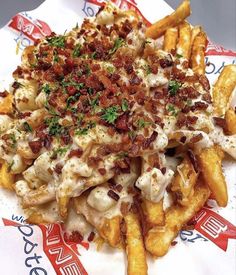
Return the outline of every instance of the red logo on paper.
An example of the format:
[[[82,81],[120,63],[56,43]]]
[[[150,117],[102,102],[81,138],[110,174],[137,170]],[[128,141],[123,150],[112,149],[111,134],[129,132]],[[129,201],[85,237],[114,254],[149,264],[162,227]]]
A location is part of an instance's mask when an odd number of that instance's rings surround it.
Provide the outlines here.
[[[54,268],[57,274],[70,275],[88,275],[82,264],[79,259],[78,245],[80,245],[87,249],[89,248],[89,244],[85,242],[76,243],[72,242],[67,242],[64,237],[64,233],[60,224],[51,224],[47,225],[37,225],[42,230],[43,238],[43,247],[44,251]],[[23,225],[14,221],[2,218],[2,220],[5,226],[20,226]]]
[[[137,6],[137,2],[136,4],[135,0],[111,0],[113,3],[121,9],[124,10],[135,10],[138,15],[142,17],[144,21],[147,26],[151,25],[151,24],[143,15]],[[106,2],[102,0],[88,0],[86,1],[99,6],[103,6]]]
[[[209,39],[208,42],[207,48],[206,52],[206,55],[215,55],[232,56],[236,56],[236,52],[232,52],[234,51],[224,49],[222,46],[216,45],[212,42]]]
[[[47,23],[44,22],[38,19],[36,20],[31,20],[25,16],[22,15],[22,14],[18,14],[14,16],[8,25],[10,27],[17,31],[18,31],[22,33],[32,40],[35,41],[44,37],[51,34],[52,31],[51,30]]]
[[[62,229],[59,224],[52,224],[48,225],[39,225],[43,233],[43,245],[44,251],[47,256],[52,264],[54,268],[59,274],[82,275],[87,275],[86,271],[81,263],[78,258],[79,254],[77,247],[78,244],[74,244],[66,243],[64,239]],[[80,245],[81,245],[88,249],[88,243],[81,242]]]
[[[226,251],[227,249],[228,243],[228,239],[236,239],[236,227],[218,214],[207,208],[203,208],[197,215],[194,219],[197,222],[195,226],[195,229],[204,236],[210,240],[223,250]]]

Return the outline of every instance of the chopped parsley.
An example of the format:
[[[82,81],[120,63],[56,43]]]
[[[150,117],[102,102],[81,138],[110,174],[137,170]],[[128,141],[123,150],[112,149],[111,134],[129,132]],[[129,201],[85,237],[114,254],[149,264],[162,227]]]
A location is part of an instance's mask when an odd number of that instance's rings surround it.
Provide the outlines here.
[[[171,96],[175,96],[177,92],[182,85],[182,84],[174,80],[170,80],[169,83],[168,89],[169,93]]]
[[[147,126],[151,125],[151,122],[147,121],[145,121],[145,120],[141,118],[141,120],[140,118],[137,122],[137,123],[138,128],[142,129],[140,128],[145,128]]]
[[[126,157],[128,157],[128,152],[123,151],[123,152],[118,153],[116,157],[118,158],[116,159],[122,159]]]
[[[168,112],[171,116],[177,116],[178,115],[178,111],[175,107],[174,105],[170,104],[168,104],[166,108]]]
[[[114,124],[115,120],[117,119],[118,115],[119,106],[112,106],[108,108],[103,110],[104,112],[102,116],[101,117],[102,119],[111,124]]]
[[[53,136],[57,136],[61,135],[64,129],[59,123],[59,118],[58,116],[54,116],[54,117],[47,118],[45,119],[45,123],[48,127],[49,135]]]
[[[16,147],[17,142],[16,137],[14,133],[11,133],[9,136],[9,137],[11,141],[11,147],[15,149]]]
[[[64,48],[65,46],[65,36],[59,35],[61,36],[47,37],[46,40],[47,40],[49,45],[52,46],[60,48]]]
[[[178,58],[182,58],[184,56],[182,55],[177,53],[176,56]]]
[[[63,87],[67,87],[72,86],[79,90],[80,89],[84,87],[84,83],[79,83],[72,81],[63,81],[62,84]]]
[[[49,95],[51,91],[50,86],[48,84],[44,84],[41,89],[42,89],[43,92],[47,95]]]
[[[54,51],[53,54],[53,61],[54,63],[58,63],[59,61],[59,57],[57,51]]]
[[[191,99],[187,99],[186,104],[188,106],[192,106],[193,103]]]
[[[68,97],[66,101],[66,108],[68,108],[71,103],[75,103],[79,98],[80,97],[80,93],[79,92],[75,94],[76,95],[70,96]]]
[[[120,38],[117,38],[114,43],[113,47],[112,48],[109,52],[110,55],[114,54],[119,48],[123,46],[125,42],[124,39]]]
[[[92,59],[96,59],[97,55],[97,53],[95,52],[91,54],[90,58]]]
[[[128,134],[129,137],[132,141],[136,136],[136,135],[135,131],[129,131]]]
[[[92,121],[89,121],[85,127],[77,130],[75,131],[75,135],[80,135],[78,136],[87,135],[89,130],[90,129],[91,129],[95,127],[96,126],[96,122]]]
[[[61,156],[65,155],[68,150],[69,150],[70,146],[66,147],[64,147],[58,148],[53,150],[51,158],[52,157],[53,158],[59,156],[57,155]]]
[[[12,161],[8,166],[7,171],[10,172],[14,164],[14,160],[12,160]]]
[[[144,66],[144,70],[145,70],[147,75],[149,75],[152,71],[150,65],[148,65],[148,64]]]
[[[123,112],[127,111],[129,106],[128,105],[128,101],[126,99],[122,99],[122,103],[121,107],[122,111],[125,111]]]
[[[74,49],[72,55],[73,57],[77,57],[80,56],[81,46],[81,44],[77,44]]]
[[[27,132],[32,132],[32,127],[26,122],[24,122],[23,125],[24,130]]]
[[[80,113],[79,112],[77,119],[77,125],[80,126],[81,125],[84,118],[84,114]]]
[[[152,42],[146,39],[144,42],[144,44],[150,44]]]
[[[109,71],[107,72],[111,74],[114,73],[115,69],[113,66],[109,66],[107,68],[106,66],[106,70]]]

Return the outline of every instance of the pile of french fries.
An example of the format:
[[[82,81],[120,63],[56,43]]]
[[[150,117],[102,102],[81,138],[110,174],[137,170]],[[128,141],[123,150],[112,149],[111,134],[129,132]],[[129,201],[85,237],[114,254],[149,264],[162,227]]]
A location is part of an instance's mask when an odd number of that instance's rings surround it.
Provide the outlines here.
[[[73,198],[73,206],[76,212],[83,215],[90,224],[95,227],[100,237],[113,247],[125,247],[128,260],[128,275],[144,275],[148,273],[146,257],[147,252],[156,257],[162,257],[167,253],[178,233],[187,222],[192,219],[195,215],[204,205],[210,196],[215,200],[220,207],[226,207],[228,199],[227,185],[222,168],[222,161],[224,157],[224,153],[220,145],[215,145],[198,151],[192,148],[184,153],[184,157],[180,166],[180,170],[176,172],[169,188],[172,193],[176,195],[176,202],[164,211],[163,199],[156,203],[142,197],[142,202],[133,205],[130,210],[122,216],[102,219],[102,223],[94,219],[100,214],[86,203],[88,195],[85,191],[81,196]],[[190,69],[200,76],[205,74],[205,62],[204,57],[207,44],[207,36],[200,26],[193,27],[185,20],[191,13],[189,0],[185,0],[173,13],[155,23],[146,29],[146,38],[157,39],[164,36],[162,49],[170,54],[174,52],[186,60]],[[224,118],[226,122],[226,135],[236,135],[236,114],[234,109],[230,107],[230,103],[236,83],[236,65],[228,65],[223,70],[212,89],[213,107],[213,116]],[[9,172],[7,162],[0,160],[0,183],[2,187],[14,191],[15,176]],[[0,106],[0,114],[8,114],[12,112],[12,94],[2,100]],[[30,213],[28,223],[46,223],[38,208]],[[172,135],[171,141],[174,147],[181,148],[178,137]],[[196,169],[191,159],[192,149],[200,168]],[[60,204],[68,205],[68,198],[61,198]],[[43,199],[47,195],[40,189],[40,195]],[[35,199],[39,198],[37,193]]]

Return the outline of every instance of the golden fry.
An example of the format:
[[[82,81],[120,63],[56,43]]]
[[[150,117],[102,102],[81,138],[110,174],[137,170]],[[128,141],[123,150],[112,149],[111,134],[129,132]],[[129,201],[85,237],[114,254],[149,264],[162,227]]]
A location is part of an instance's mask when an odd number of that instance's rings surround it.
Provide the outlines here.
[[[163,208],[163,198],[160,202],[156,203],[150,201],[146,199],[144,199],[142,204],[142,208],[147,222],[151,224],[152,225],[163,225],[165,220],[165,216]]]
[[[231,108],[227,110],[225,116],[226,124],[227,128],[227,132],[229,135],[233,135],[236,134],[236,114],[234,109]]]
[[[68,196],[62,196],[64,197],[59,197],[58,200],[59,212],[62,218],[65,219],[67,218],[68,212],[68,207],[70,199],[70,197]]]
[[[202,31],[202,27],[199,25],[197,25],[193,27],[192,30],[191,41],[191,45],[193,45],[193,42],[195,38],[198,34],[198,33]]]
[[[176,45],[178,36],[178,29],[176,28],[170,28],[168,29],[167,29],[165,33],[164,38],[163,50],[167,52],[171,52],[171,51],[176,49]]]
[[[120,226],[121,218],[120,216],[116,216],[110,219],[104,218],[104,217],[101,213],[90,206],[88,205],[87,200],[87,194],[83,194],[79,197],[73,198],[74,205],[77,213],[79,213],[83,215],[89,223],[95,227],[99,233],[101,237],[105,239],[111,246],[116,247],[120,246],[121,242],[121,235]]]
[[[141,229],[137,214],[132,213],[128,213],[124,218],[126,226],[126,238],[128,263],[128,275],[135,275],[137,274],[142,275],[146,275],[148,267],[147,268],[146,256]]]
[[[22,198],[22,204],[23,208],[28,208],[28,207],[40,205],[45,203],[53,201],[55,199],[55,195],[54,193],[50,193],[47,189],[47,185],[43,185],[38,188],[39,189],[33,190],[28,193],[23,197]]]
[[[218,116],[224,116],[227,109],[229,105],[231,96],[235,88],[236,84],[236,65],[228,65],[226,66],[225,66],[220,75],[217,81],[213,87],[213,105],[215,113]]]
[[[6,97],[2,98],[1,97],[0,104],[0,114],[9,114],[13,112],[13,98],[12,94],[8,94]]]
[[[191,49],[191,28],[189,24],[190,23],[184,22],[179,25],[179,37],[178,42],[176,48],[177,55],[178,54],[182,56],[188,60],[189,60]]]
[[[203,176],[205,181],[208,185],[211,190],[214,197],[216,201],[219,206],[224,207],[227,205],[228,199],[227,187],[224,175],[222,169],[222,156],[220,152],[218,152],[219,148],[215,146],[213,147],[203,149],[199,155],[199,161],[202,171]]]
[[[155,39],[163,35],[166,31],[168,29],[171,27],[175,27],[187,18],[191,13],[190,5],[190,1],[188,0],[184,0],[178,8],[171,14],[158,21],[146,29],[146,37],[149,37]]]
[[[203,207],[208,198],[210,194],[210,190],[206,185],[202,184],[197,184],[194,191],[194,194],[190,200],[188,205],[184,206],[173,206],[168,209],[166,215],[166,223],[164,227],[159,227],[157,226],[151,229],[148,233],[145,240],[145,244],[146,248],[152,255],[160,257],[166,254],[172,242],[177,235],[179,231],[183,226],[185,224]]]
[[[176,173],[172,182],[171,191],[175,193],[177,198],[178,203],[182,204],[180,205],[185,205],[189,204],[189,201],[193,195],[194,191],[194,187],[196,183],[198,175],[194,169],[193,165],[187,157],[185,157],[181,164],[181,165],[178,166]]]
[[[15,178],[13,174],[12,174],[8,171],[9,167],[6,161],[4,161],[0,160],[0,186],[6,189],[10,190],[14,190],[13,185],[14,187]]]
[[[205,33],[206,32],[200,31],[196,36],[194,40],[192,45],[191,60],[191,66],[194,72],[199,74],[205,74],[205,52],[207,44],[207,37]]]

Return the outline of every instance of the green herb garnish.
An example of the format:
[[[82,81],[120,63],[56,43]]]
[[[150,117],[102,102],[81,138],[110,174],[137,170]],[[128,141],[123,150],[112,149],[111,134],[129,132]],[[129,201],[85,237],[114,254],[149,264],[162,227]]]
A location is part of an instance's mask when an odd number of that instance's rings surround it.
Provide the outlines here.
[[[87,135],[89,130],[90,129],[94,128],[96,126],[96,122],[92,121],[89,121],[86,126],[86,127],[79,129],[75,131],[75,135],[79,135],[79,136],[83,135]]]
[[[47,84],[44,84],[41,89],[46,95],[49,95],[51,91],[50,88],[51,87]]]
[[[182,58],[184,56],[182,55],[177,53],[176,56],[178,58]]]
[[[178,110],[173,106],[175,105],[170,104],[169,105],[168,104],[166,108],[168,112],[171,116],[177,116],[178,114]]]
[[[145,120],[141,118],[141,120],[140,118],[137,122],[137,123],[138,128],[142,129],[140,128],[145,128],[147,126],[151,125],[152,123],[148,121],[145,121]]]
[[[80,55],[81,45],[82,44],[77,44],[74,49],[72,55],[74,57],[78,57]]]
[[[17,142],[16,137],[14,133],[11,133],[9,136],[9,137],[11,141],[11,147],[15,149],[16,147]]]
[[[12,160],[12,161],[8,166],[7,171],[10,172],[14,164],[14,160]]]
[[[175,96],[177,92],[182,85],[182,84],[174,80],[170,80],[169,83],[168,90],[171,96]]]
[[[27,132],[32,132],[32,127],[26,122],[24,122],[23,125],[24,130]]]
[[[123,112],[127,111],[129,106],[128,105],[128,101],[126,99],[122,99],[122,103],[121,107],[122,111],[125,111]]]
[[[123,46],[125,42],[124,39],[120,38],[117,38],[114,43],[113,47],[112,48],[109,52],[110,55],[114,54],[118,49],[119,48]]]
[[[49,135],[53,136],[57,136],[61,135],[64,129],[59,123],[59,117],[55,116],[55,117],[46,118],[45,121],[45,123],[48,127]]]
[[[119,106],[112,106],[108,108],[103,110],[104,112],[104,113],[101,117],[102,119],[111,124],[115,124],[114,123],[118,116],[118,110],[120,109]]]
[[[49,45],[52,46],[62,48],[66,47],[65,46],[65,36],[60,35],[62,36],[59,36],[49,37],[45,39],[47,40]]]

